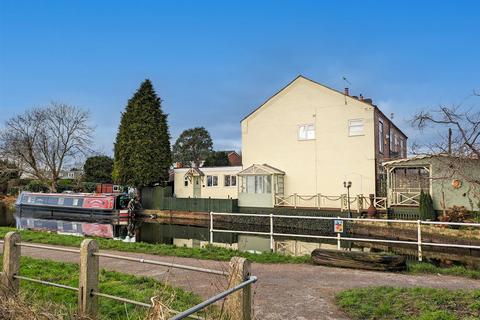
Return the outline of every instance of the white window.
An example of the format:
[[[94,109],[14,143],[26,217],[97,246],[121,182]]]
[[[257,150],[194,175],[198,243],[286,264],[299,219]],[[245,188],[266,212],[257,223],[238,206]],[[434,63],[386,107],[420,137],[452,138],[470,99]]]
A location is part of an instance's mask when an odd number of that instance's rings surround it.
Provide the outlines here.
[[[258,176],[249,176],[243,177],[242,188],[242,192],[251,193],[261,194],[266,193],[270,193],[272,192],[271,183],[271,176],[269,175],[260,175]]]
[[[69,172],[68,174],[68,178],[74,178],[74,173],[73,172]]]
[[[357,136],[364,135],[364,124],[363,119],[356,119],[354,120],[349,120],[349,136]]]
[[[315,139],[315,126],[312,124],[307,124],[305,125],[300,125],[298,128],[298,139],[301,140],[311,140]]]
[[[188,178],[186,175],[184,178],[184,186],[187,187],[188,187],[188,182],[189,184],[188,179]]]
[[[378,140],[379,152],[382,153],[384,152],[384,125],[382,120],[380,119],[379,118],[378,129]]]
[[[218,186],[218,176],[212,176],[208,175],[207,178],[207,187]]]
[[[390,151],[395,151],[394,148],[395,148],[394,139],[394,134],[393,129],[390,128],[389,141],[390,139]]]
[[[224,178],[224,186],[236,186],[236,176],[232,175],[225,175]]]

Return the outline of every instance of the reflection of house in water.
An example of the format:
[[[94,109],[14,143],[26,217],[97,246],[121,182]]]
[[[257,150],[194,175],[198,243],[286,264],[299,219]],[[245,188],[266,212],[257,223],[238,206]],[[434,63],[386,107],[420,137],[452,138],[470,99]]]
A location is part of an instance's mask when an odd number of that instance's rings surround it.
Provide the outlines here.
[[[402,159],[385,162],[384,165],[387,171],[388,179],[388,200],[390,206],[418,206],[421,189],[422,190],[431,194],[435,210],[443,210],[453,206],[464,206],[469,210],[478,210],[480,200],[478,187],[480,179],[480,159],[462,159],[445,155],[429,155],[427,156],[420,156],[408,159]]]

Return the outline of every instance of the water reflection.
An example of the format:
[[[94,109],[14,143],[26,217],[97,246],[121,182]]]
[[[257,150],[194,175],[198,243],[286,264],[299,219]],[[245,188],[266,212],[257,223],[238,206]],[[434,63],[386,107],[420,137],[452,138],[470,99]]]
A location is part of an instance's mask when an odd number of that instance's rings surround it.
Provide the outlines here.
[[[140,241],[155,243],[171,244],[181,247],[187,247],[198,248],[206,246],[209,242],[209,228],[204,226],[196,226],[165,223],[143,223],[140,229]],[[480,256],[478,250],[451,248],[428,247],[424,246],[423,251],[424,260],[439,265],[462,265],[474,268],[480,268]],[[337,241],[333,239],[311,239],[275,236],[274,251],[279,253],[298,256],[305,255],[310,255],[313,250],[318,248],[327,249],[337,249]],[[265,236],[228,233],[214,233],[214,245],[244,251],[258,253],[270,251],[270,238]],[[341,241],[341,248],[356,251],[389,252],[405,256],[408,260],[417,261],[417,245],[410,245],[375,243]],[[229,227],[225,225],[224,229],[239,230],[238,225],[233,224]],[[296,233],[312,232],[312,230],[297,229]],[[356,235],[351,233],[341,235],[353,237]],[[333,235],[321,232],[316,231],[322,235]],[[292,229],[290,233],[294,233]]]

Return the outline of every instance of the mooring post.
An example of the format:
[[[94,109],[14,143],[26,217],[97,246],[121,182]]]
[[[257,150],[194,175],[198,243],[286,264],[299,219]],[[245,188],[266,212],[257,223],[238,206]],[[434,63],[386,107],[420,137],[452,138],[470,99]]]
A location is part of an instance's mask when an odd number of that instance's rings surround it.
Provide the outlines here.
[[[272,253],[274,250],[274,245],[273,230],[274,232],[273,223],[273,214],[270,214],[270,249]]]
[[[214,212],[210,211],[210,238],[209,243],[212,244],[213,244],[213,213]]]
[[[230,320],[252,320],[252,286],[251,284],[234,293],[227,297],[225,306]],[[238,285],[248,279],[251,274],[251,268],[250,263],[247,259],[240,257],[234,257],[230,260],[229,285],[230,288]]]
[[[421,220],[417,220],[417,231],[418,249],[418,261],[420,261],[420,263],[423,259],[422,256],[422,244],[421,227]]]
[[[98,291],[99,273],[99,257],[93,253],[98,252],[98,244],[95,240],[87,239],[82,242],[80,250],[80,263],[79,286],[78,303],[80,316],[89,318],[90,319],[97,319],[98,315],[98,296],[91,294],[95,291]]]
[[[3,254],[3,273],[1,277],[1,286],[2,291],[4,291],[6,295],[14,295],[18,293],[19,287],[19,280],[14,277],[18,275],[20,266],[21,248],[18,244],[21,240],[20,234],[12,231],[7,233],[4,239]]]

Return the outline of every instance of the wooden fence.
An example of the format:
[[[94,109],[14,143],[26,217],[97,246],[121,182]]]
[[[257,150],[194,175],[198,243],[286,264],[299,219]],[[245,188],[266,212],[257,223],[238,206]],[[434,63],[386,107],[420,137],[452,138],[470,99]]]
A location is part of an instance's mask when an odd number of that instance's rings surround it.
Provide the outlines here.
[[[57,247],[21,242],[20,233],[10,231],[0,243],[3,243],[3,270],[0,274],[0,290],[7,296],[17,296],[20,286],[20,280],[78,292],[78,315],[92,319],[98,319],[98,297],[105,298],[146,308],[152,308],[154,305],[107,294],[99,291],[100,257],[124,260],[135,262],[206,273],[228,277],[228,283],[229,289],[183,312],[173,311],[175,315],[170,319],[181,319],[185,318],[204,319],[194,314],[217,301],[229,297],[226,301],[225,309],[229,318],[233,320],[252,320],[252,285],[258,278],[251,276],[249,260],[239,257],[233,257],[230,262],[229,271],[215,270],[192,266],[169,263],[153,260],[142,259],[99,252],[98,243],[92,239],[87,239],[82,242],[80,249]],[[80,254],[79,287],[74,287],[21,276],[20,270],[21,246]]]
[[[142,205],[144,209],[163,210],[199,212],[208,212],[212,211],[227,212],[238,212],[238,199],[226,199],[204,198],[176,198],[171,196],[171,187],[153,187],[151,188],[144,188],[142,191]]]

